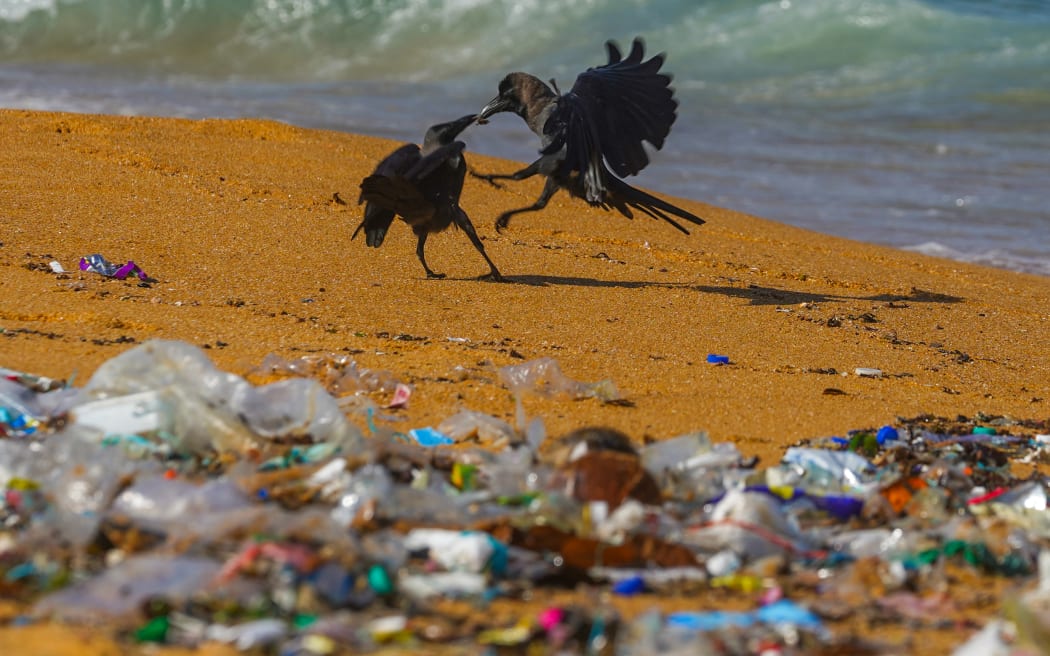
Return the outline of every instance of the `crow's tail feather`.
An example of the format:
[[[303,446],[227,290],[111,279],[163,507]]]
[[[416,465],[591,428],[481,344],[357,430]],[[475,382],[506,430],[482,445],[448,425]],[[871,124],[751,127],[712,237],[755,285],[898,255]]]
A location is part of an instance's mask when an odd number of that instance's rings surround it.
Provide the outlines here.
[[[611,175],[606,178],[607,195],[606,202],[623,210],[622,204],[636,209],[652,217],[665,221],[685,234],[689,234],[688,230],[677,221],[671,218],[669,214],[696,225],[704,224],[705,220],[685,210],[634,187]]]

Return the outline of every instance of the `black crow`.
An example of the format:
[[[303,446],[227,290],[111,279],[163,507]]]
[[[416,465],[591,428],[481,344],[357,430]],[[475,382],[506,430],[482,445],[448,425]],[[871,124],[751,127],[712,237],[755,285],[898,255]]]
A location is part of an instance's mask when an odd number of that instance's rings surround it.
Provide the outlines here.
[[[421,148],[415,144],[406,144],[395,151],[378,164],[374,173],[363,180],[358,204],[367,202],[362,223],[354,231],[352,240],[363,228],[367,246],[379,248],[396,214],[411,226],[418,239],[416,253],[429,278],[443,278],[445,274],[437,274],[425,262],[424,249],[428,234],[440,232],[453,225],[463,230],[491,268],[488,277],[500,282],[502,276],[487,254],[469,218],[458,204],[467,168],[463,154],[465,143],[454,140],[467,127],[476,121],[476,115],[468,115],[453,121],[432,126],[427,130]]]
[[[482,122],[493,114],[510,111],[518,114],[541,139],[541,157],[527,167],[512,174],[474,175],[496,185],[495,179],[523,180],[539,173],[548,178],[539,199],[531,206],[505,212],[496,219],[496,230],[506,228],[512,215],[542,209],[560,187],[596,206],[615,209],[628,218],[633,218],[632,208],[667,222],[684,233],[689,234],[671,215],[698,225],[706,222],[693,214],[627,184],[615,176],[635,175],[650,162],[643,141],[658,149],[662,147],[676,116],[677,103],[670,86],[671,76],[659,72],[664,60],[663,53],[644,61],[644,43],[637,37],[626,60],[614,41],[607,42],[608,64],[582,72],[568,93],[561,95],[533,75],[517,72],[508,74],[499,84],[499,94],[481,110],[477,121]]]

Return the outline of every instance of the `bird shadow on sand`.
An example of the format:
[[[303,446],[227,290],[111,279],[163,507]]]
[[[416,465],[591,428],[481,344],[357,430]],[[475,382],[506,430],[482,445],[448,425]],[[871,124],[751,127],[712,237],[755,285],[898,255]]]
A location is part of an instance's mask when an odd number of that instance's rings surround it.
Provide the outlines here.
[[[896,303],[960,303],[964,298],[913,288],[907,294],[880,294],[865,296],[814,293],[752,285],[745,287],[696,285],[688,285],[690,289],[703,293],[719,294],[748,300],[750,305],[794,305],[804,303],[817,303],[851,301],[866,301]]]
[[[504,276],[504,283],[517,284],[539,287],[558,286],[566,286],[637,289],[650,287],[681,288],[687,286],[683,284],[639,281],[603,280],[581,277],[571,277],[544,275],[516,275],[514,276]]]
[[[715,294],[747,300],[750,305],[792,305],[804,303],[815,303],[859,301],[894,303],[960,303],[964,298],[915,288],[906,293],[896,294],[888,293],[863,296],[815,293],[755,285],[745,287],[689,284],[671,282],[608,280],[591,278],[544,275],[517,275],[504,277],[504,283],[541,287],[554,286],[571,286],[605,288],[639,289],[648,288],[687,289],[706,294]]]

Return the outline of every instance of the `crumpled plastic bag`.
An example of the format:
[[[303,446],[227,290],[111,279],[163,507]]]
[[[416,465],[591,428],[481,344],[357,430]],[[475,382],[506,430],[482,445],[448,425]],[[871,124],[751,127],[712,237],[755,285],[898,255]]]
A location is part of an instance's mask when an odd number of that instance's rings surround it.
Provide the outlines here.
[[[439,432],[457,442],[461,442],[473,438],[482,443],[489,445],[505,444],[516,440],[518,434],[509,424],[501,419],[487,414],[469,410],[463,410],[443,420],[437,428]]]
[[[799,466],[804,470],[803,485],[811,489],[820,489],[835,492],[871,492],[878,484],[875,478],[875,466],[868,460],[855,452],[803,447],[790,447],[782,458],[783,463]]]
[[[555,396],[562,394],[574,399],[595,398],[605,402],[618,401],[621,397],[614,383],[607,379],[593,383],[586,383],[574,380],[563,373],[557,361],[548,356],[514,365],[505,366],[499,369],[500,380],[516,397],[528,392],[536,393],[545,396]]]
[[[259,445],[262,440],[283,437],[309,438],[315,442],[328,442],[340,446],[345,453],[358,453],[364,446],[360,430],[346,420],[336,400],[315,380],[294,378],[256,387],[240,376],[219,370],[200,348],[182,341],[152,340],[102,363],[83,390],[87,399],[106,399],[154,391],[167,411],[158,410],[161,424],[158,428],[173,437],[172,445],[179,453],[200,454],[209,450],[243,452]],[[120,433],[120,426],[114,426],[112,432]]]
[[[73,621],[97,622],[100,617],[119,619],[138,613],[142,603],[153,597],[161,597],[177,602],[207,588],[215,579],[221,565],[217,562],[206,558],[165,554],[132,556],[120,564],[106,570],[98,576],[45,597],[38,602],[33,609],[34,615]]]
[[[805,552],[811,548],[806,537],[802,535],[797,525],[776,500],[765,494],[734,489],[727,492],[712,510],[709,522],[703,526],[685,531],[682,542],[713,553],[729,548],[744,559],[752,560],[776,554]]]
[[[50,436],[46,442],[31,442],[0,440],[0,489],[5,488],[13,477],[30,481],[44,491],[53,511],[36,520],[33,534],[27,540],[49,541],[53,531],[74,545],[84,545],[94,537],[103,511],[107,508],[120,486],[122,478],[141,468],[141,464],[126,458],[119,451],[98,446],[84,437],[76,427],[69,427],[61,433]]]

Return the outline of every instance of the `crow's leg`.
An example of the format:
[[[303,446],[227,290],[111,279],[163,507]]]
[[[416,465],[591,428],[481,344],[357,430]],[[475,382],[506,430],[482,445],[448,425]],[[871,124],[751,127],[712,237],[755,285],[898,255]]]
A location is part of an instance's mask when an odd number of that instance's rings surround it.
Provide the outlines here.
[[[472,169],[469,171],[471,176],[480,179],[484,180],[496,188],[501,189],[502,185],[498,184],[495,180],[509,180],[520,181],[541,173],[541,168],[545,163],[545,158],[540,158],[525,168],[510,174],[481,174]]]
[[[503,213],[497,217],[495,224],[497,231],[500,232],[508,226],[510,218],[517,214],[528,212],[537,211],[544,208],[550,199],[559,190],[559,184],[552,178],[548,177],[545,185],[538,199],[530,206],[523,208],[511,210]]]
[[[503,277],[487,254],[481,241],[477,234],[475,229],[466,213],[461,209],[455,214],[455,224],[467,235],[471,242],[481,254],[490,267],[490,272],[485,276],[497,282],[503,281]]]
[[[445,277],[445,274],[436,273],[430,269],[425,260],[424,249],[428,234],[426,231],[421,231],[417,233],[418,239],[416,253],[418,258],[425,270],[428,278],[440,279]]]

